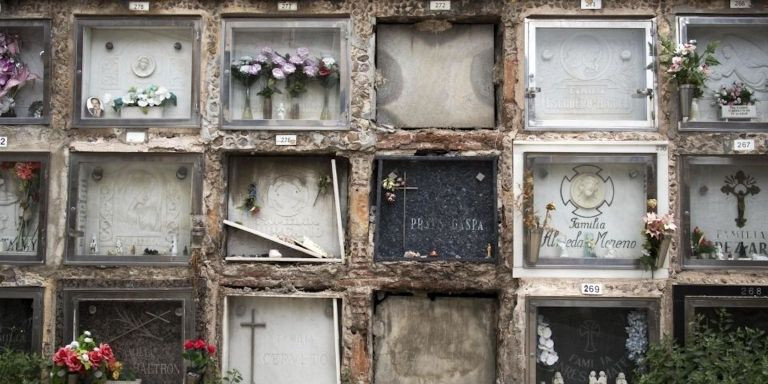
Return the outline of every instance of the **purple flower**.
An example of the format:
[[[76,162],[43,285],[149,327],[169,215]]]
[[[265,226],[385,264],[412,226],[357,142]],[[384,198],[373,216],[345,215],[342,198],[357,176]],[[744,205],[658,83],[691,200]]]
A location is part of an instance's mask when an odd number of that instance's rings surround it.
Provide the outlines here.
[[[274,54],[274,50],[270,47],[264,47],[261,49],[261,53],[267,55],[265,56],[269,56],[273,54]]]
[[[255,61],[261,63],[267,63],[269,60],[266,54],[259,54],[255,57]]]
[[[300,65],[304,63],[304,59],[298,56],[291,56],[289,60],[289,62],[296,65]]]
[[[304,58],[308,57],[309,53],[309,49],[305,47],[301,47],[297,49],[297,55],[300,57]]]
[[[314,66],[306,66],[303,68],[304,74],[310,77],[314,77],[316,76],[318,71],[318,67]]]
[[[291,74],[295,72],[296,71],[296,67],[293,64],[289,63],[284,63],[286,64],[283,64],[281,70],[286,74]]]
[[[272,74],[274,78],[279,80],[285,78],[285,75],[282,69],[280,68],[275,68],[272,70]]]
[[[286,61],[282,56],[276,55],[272,58],[273,65],[274,64],[279,65],[281,66],[286,63]]]
[[[257,64],[252,64],[249,69],[249,74],[253,75],[257,75],[261,70],[261,65]]]

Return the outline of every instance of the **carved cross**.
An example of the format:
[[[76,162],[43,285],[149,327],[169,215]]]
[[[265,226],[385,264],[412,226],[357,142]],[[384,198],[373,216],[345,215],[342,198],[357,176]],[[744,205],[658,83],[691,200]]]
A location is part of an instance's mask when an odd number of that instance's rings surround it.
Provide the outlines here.
[[[403,181],[401,185],[394,189],[403,191],[403,199],[402,197],[403,204],[402,227],[402,247],[405,252],[407,250],[405,245],[406,241],[406,232],[407,222],[406,218],[407,208],[407,190],[418,190],[418,187],[409,187],[407,183],[407,172],[403,171]]]
[[[725,177],[725,184],[720,191],[727,195],[732,195],[736,197],[737,201],[737,217],[735,220],[737,227],[741,228],[745,226],[746,220],[744,216],[745,214],[745,197],[758,194],[760,192],[760,188],[756,185],[756,181],[754,177],[747,175],[741,170],[732,175]]]
[[[254,381],[254,369],[255,347],[255,332],[256,328],[266,328],[266,323],[256,323],[255,318],[255,309],[251,309],[251,319],[250,323],[246,322],[240,323],[241,327],[245,327],[250,328],[251,339],[250,348],[250,379],[253,384]]]
[[[597,351],[597,348],[595,346],[595,337],[601,333],[599,324],[593,320],[585,320],[579,328],[578,332],[579,336],[586,338],[586,344],[584,350],[586,352],[592,353]]]

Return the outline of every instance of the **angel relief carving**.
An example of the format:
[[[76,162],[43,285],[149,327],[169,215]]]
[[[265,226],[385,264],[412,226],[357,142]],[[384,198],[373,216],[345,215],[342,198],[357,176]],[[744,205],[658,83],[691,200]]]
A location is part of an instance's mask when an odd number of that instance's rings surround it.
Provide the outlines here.
[[[718,84],[723,84],[738,80],[742,81],[752,88],[759,91],[768,91],[768,53],[764,44],[756,43],[747,37],[734,34],[727,34],[722,36],[716,54],[721,64],[713,69],[710,82]]]

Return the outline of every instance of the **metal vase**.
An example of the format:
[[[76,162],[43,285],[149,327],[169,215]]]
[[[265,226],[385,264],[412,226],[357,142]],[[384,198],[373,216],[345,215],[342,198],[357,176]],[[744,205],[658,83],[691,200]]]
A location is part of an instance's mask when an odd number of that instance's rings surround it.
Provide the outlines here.
[[[691,107],[696,86],[689,84],[678,85],[679,91],[680,113],[683,118],[688,119],[691,114]]]
[[[202,375],[192,372],[187,372],[186,376],[185,377],[185,384],[198,384],[202,383]]]
[[[527,239],[528,251],[526,255],[526,261],[530,264],[535,264],[538,262],[540,249],[541,247],[544,230],[539,228],[528,229],[527,235]]]
[[[665,262],[671,242],[671,238],[665,236],[661,241],[658,250],[657,256],[655,262],[655,269],[659,269],[662,268]]]

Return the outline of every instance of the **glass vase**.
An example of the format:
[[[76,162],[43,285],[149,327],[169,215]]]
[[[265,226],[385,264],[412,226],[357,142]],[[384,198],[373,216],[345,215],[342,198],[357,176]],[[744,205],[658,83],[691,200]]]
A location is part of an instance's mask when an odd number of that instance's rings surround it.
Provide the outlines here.
[[[300,119],[300,105],[299,101],[300,95],[291,95],[290,100],[290,105],[289,118],[292,119],[296,120]]]
[[[321,121],[322,120],[330,120],[331,116],[329,108],[329,104],[330,92],[331,88],[329,87],[324,87],[323,98],[323,104],[320,116]]]
[[[268,120],[272,119],[272,97],[270,96],[264,96],[262,99],[262,109],[263,119]]]
[[[252,120],[253,118],[251,106],[251,91],[250,87],[246,86],[245,88],[245,92],[244,107],[242,113],[242,119],[245,120]]]

